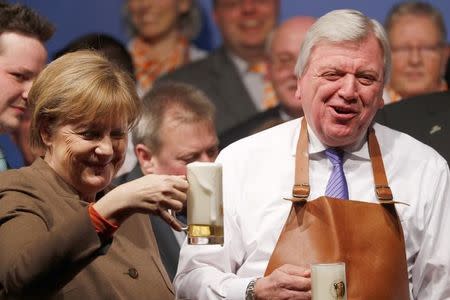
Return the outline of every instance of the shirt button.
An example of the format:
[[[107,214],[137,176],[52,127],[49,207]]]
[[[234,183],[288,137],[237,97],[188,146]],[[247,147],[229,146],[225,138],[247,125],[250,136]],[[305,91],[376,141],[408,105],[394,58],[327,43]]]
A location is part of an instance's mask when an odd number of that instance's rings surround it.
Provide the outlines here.
[[[135,279],[139,277],[138,271],[134,268],[129,268],[128,271],[128,273],[127,273],[131,278]]]

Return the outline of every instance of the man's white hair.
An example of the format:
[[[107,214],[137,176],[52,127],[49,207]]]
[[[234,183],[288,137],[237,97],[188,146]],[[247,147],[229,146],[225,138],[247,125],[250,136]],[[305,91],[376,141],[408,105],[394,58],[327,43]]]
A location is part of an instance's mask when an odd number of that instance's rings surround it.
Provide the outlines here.
[[[383,76],[384,83],[388,82],[391,71],[391,53],[387,35],[383,27],[378,21],[369,18],[357,10],[344,9],[332,11],[319,18],[308,31],[303,42],[295,68],[295,74],[299,77],[304,73],[307,67],[312,50],[318,43],[323,41],[332,43],[351,42],[359,42],[364,40],[373,34],[377,39],[383,52],[384,69]]]

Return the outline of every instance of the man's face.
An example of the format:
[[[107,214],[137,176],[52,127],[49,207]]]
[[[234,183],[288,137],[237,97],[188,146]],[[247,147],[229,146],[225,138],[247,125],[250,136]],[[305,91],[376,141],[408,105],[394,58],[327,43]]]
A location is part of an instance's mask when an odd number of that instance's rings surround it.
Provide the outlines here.
[[[42,43],[37,39],[14,33],[7,32],[0,35],[0,132],[9,132],[19,127],[20,117],[24,114],[29,91],[33,81],[38,74],[43,68],[47,59],[47,53]]]
[[[295,97],[295,92],[297,88],[297,78],[294,72],[295,63],[300,51],[303,39],[307,31],[315,19],[303,17],[290,20],[282,24],[277,30],[272,40],[269,52],[270,59],[269,72],[278,100],[285,111],[292,117],[297,117],[303,114],[300,103]]]
[[[382,51],[375,36],[371,36],[360,43],[346,42],[334,44],[327,42],[318,43],[312,50],[307,68],[298,81],[298,87],[296,95],[300,100],[309,125],[314,131],[323,144],[329,147],[340,147],[349,145],[359,142],[365,134],[377,110],[383,106],[382,92],[383,88],[383,60]]]
[[[256,50],[263,51],[266,39],[268,35],[275,27],[278,13],[278,0],[217,0],[214,12],[214,17],[217,24],[222,35],[225,45],[238,55],[247,51]]]
[[[194,161],[211,162],[215,160],[218,154],[218,140],[213,123],[208,120],[190,123],[182,123],[178,121],[170,120],[165,119],[160,129],[161,147],[157,153],[152,153],[149,149],[142,145],[138,146],[143,150],[137,150],[137,154],[142,170],[144,174],[186,175],[186,165]]]
[[[396,18],[390,31],[388,36],[392,47],[392,73],[390,85],[403,98],[431,92],[438,91],[440,88],[448,56],[448,51],[441,42],[440,34],[437,28],[430,18],[425,16],[404,15]]]

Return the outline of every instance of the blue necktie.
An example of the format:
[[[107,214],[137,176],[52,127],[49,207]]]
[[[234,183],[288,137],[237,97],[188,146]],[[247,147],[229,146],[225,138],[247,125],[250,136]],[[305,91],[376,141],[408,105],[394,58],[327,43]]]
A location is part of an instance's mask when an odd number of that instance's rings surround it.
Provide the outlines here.
[[[325,195],[330,197],[344,199],[348,199],[348,189],[346,180],[345,175],[343,171],[343,151],[339,149],[333,148],[328,148],[325,152],[327,157],[333,165],[333,169],[331,174],[326,188]]]
[[[0,149],[0,172],[6,171],[7,169],[7,163],[5,157],[1,148]]]

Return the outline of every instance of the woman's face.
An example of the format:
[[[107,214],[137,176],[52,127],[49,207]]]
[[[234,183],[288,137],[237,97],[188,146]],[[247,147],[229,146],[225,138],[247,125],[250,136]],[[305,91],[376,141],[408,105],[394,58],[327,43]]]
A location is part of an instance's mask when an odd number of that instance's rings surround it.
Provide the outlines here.
[[[43,134],[43,138],[47,148],[44,159],[64,180],[75,188],[84,200],[91,201],[95,198],[95,194],[108,186],[123,163],[127,144],[127,123],[123,121],[115,120],[109,122],[93,122],[86,124],[77,124],[63,125],[58,127],[49,134]]]
[[[137,30],[143,38],[150,40],[156,40],[173,32],[178,30],[177,25],[179,15],[187,12],[191,6],[191,2],[186,0],[128,0],[128,7],[132,21]]]

